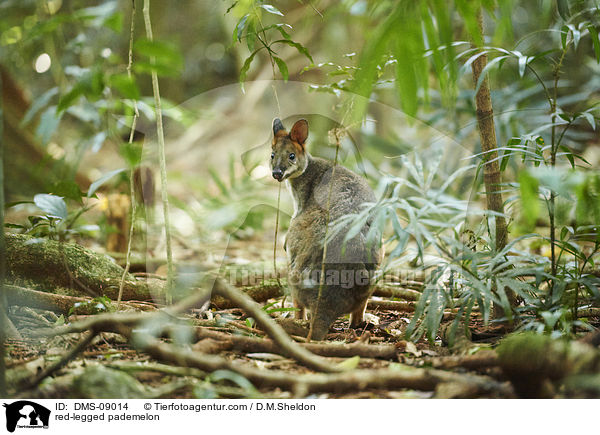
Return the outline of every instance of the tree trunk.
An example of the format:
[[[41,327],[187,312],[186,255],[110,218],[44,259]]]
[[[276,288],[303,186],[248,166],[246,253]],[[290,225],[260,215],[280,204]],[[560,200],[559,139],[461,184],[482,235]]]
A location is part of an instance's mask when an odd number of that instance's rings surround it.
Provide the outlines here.
[[[501,175],[499,165],[492,103],[487,75],[483,80],[479,89],[476,94],[475,99],[477,114],[477,118],[483,156],[483,170],[486,195],[487,209],[496,213],[495,219],[496,235],[495,233],[496,252],[501,250],[507,245],[507,225],[504,216],[504,209],[501,188]],[[482,54],[472,64],[473,81],[476,88],[482,73],[487,64],[487,54]],[[503,317],[504,313],[501,306],[494,305],[494,318]],[[509,289],[505,290],[512,308],[515,304],[515,294]],[[483,38],[483,16],[480,8],[478,12],[478,20],[480,31]]]

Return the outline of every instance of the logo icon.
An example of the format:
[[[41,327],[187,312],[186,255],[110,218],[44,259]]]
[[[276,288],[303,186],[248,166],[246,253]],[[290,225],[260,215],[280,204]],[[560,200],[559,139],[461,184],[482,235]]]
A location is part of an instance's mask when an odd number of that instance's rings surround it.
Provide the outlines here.
[[[48,428],[50,415],[50,410],[34,402],[25,400],[21,400],[8,404],[2,404],[6,409],[6,427],[9,432],[14,432],[17,427],[22,428]]]

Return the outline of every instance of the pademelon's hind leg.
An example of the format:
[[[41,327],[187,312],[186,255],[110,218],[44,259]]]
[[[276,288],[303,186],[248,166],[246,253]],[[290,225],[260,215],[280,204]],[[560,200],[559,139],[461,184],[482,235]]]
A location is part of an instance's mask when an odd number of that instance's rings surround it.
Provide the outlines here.
[[[367,303],[368,299],[369,298],[365,298],[365,299],[359,306],[359,307],[350,313],[350,327],[353,328],[357,328],[363,321]]]

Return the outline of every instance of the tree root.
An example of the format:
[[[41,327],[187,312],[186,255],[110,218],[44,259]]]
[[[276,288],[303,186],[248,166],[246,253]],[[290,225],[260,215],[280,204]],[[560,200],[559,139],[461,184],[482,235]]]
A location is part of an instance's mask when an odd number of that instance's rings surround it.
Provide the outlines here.
[[[114,300],[117,299],[123,269],[115,263],[107,256],[96,253],[79,245],[71,243],[61,243],[53,240],[43,239],[35,239],[29,236],[13,234],[6,234],[7,279],[15,284],[26,283],[28,287],[33,286],[41,290],[56,289],[72,289],[83,290],[96,296],[106,296]],[[151,286],[144,282],[136,280],[129,274],[125,281],[123,299],[128,300],[137,300],[148,301],[154,298],[161,299],[164,285],[162,281],[152,282]]]
[[[90,303],[93,298],[85,297],[79,297],[62,295],[34,290],[12,285],[5,285],[8,305],[18,305],[47,310],[66,314],[73,310],[77,314],[93,314],[95,309]],[[140,302],[133,302],[129,301],[121,304],[127,308],[142,311],[147,311],[156,310],[156,307],[152,304]],[[80,304],[74,309],[75,304]]]
[[[368,358],[388,360],[397,360],[398,348],[394,345],[371,345],[359,343],[348,344],[342,343],[302,343],[300,345],[316,355],[327,357],[332,357],[345,358],[357,356],[364,358]],[[196,337],[198,340],[207,339],[212,339],[228,343],[228,349],[235,350],[246,353],[280,353],[279,347],[271,340],[253,337],[238,335],[234,335],[198,327],[196,330]]]
[[[280,388],[292,391],[296,397],[303,397],[312,393],[328,392],[339,393],[364,390],[369,388],[398,389],[435,390],[440,384],[451,383],[469,386],[472,397],[487,395],[495,397],[514,397],[511,387],[486,376],[461,374],[431,369],[420,369],[414,368],[403,370],[388,369],[354,370],[340,373],[318,374],[298,374],[275,370],[267,371],[235,363],[219,356],[202,354],[173,346],[152,338],[144,341],[145,345],[141,350],[160,361],[211,372],[224,369],[236,372],[248,379],[256,388]]]
[[[253,317],[262,330],[269,335],[285,355],[293,358],[301,364],[318,371],[329,372],[335,372],[341,370],[333,366],[327,361],[317,357],[305,349],[301,347],[289,337],[285,331],[253,300],[249,296],[224,282],[218,278],[212,292],[232,301],[249,315]]]
[[[412,289],[399,287],[397,286],[386,284],[377,284],[373,293],[374,296],[393,298],[397,298],[406,300],[411,301],[418,301],[421,295],[421,292]]]

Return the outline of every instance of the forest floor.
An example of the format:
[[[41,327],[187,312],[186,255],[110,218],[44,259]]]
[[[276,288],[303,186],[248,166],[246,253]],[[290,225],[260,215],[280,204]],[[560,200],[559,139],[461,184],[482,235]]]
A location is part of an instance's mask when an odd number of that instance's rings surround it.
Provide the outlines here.
[[[367,309],[367,322],[358,329],[349,329],[347,317],[337,319],[324,342],[306,343],[307,322],[295,320],[290,301],[272,280],[253,285],[233,285],[259,302],[258,311],[266,313],[294,339],[293,346],[311,351],[313,355],[307,359],[269,329],[257,314],[214,292],[210,304],[200,303],[172,315],[173,325],[156,316],[163,304],[145,302],[143,314],[135,311],[140,307],[130,302],[125,313],[115,313],[116,302],[81,295],[85,302],[75,302],[75,308],[31,306],[19,301],[9,304],[9,319],[19,335],[8,340],[6,361],[13,396],[36,398],[258,398],[366,398],[563,397],[565,389],[551,385],[555,374],[544,371],[549,348],[540,349],[539,363],[526,362],[525,373],[540,370],[539,379],[523,393],[508,380],[514,378],[494,348],[506,332],[502,324],[486,323],[475,313],[468,326],[469,340],[458,330],[452,347],[448,347],[448,332],[454,317],[450,309],[445,313],[439,336],[432,340],[407,341],[405,333],[421,289],[419,280],[412,275],[410,279],[376,289]],[[272,245],[250,240],[233,242],[227,250],[225,272],[234,267],[248,269],[264,267],[272,251]],[[154,276],[156,282],[162,281],[163,266],[155,267],[158,262],[148,262],[154,270],[143,270],[143,264],[134,266],[139,279]],[[390,286],[404,290],[401,297],[389,297]],[[577,393],[576,397],[597,397],[597,391]],[[600,359],[590,347],[593,368]],[[152,337],[140,335],[139,330],[151,330]],[[568,351],[557,349],[559,357]]]

